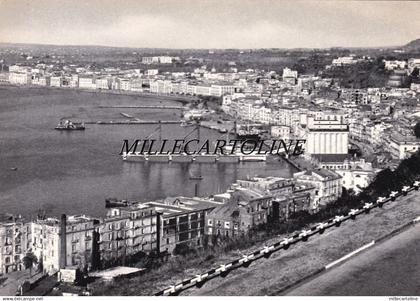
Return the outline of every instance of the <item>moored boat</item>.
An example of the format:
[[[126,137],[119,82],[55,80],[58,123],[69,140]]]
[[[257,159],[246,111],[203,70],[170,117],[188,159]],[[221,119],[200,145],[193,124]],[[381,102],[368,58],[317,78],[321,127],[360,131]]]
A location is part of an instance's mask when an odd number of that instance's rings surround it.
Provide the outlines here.
[[[85,128],[84,123],[74,122],[73,122],[69,120],[64,120],[66,121],[60,121],[60,123],[54,128],[57,130],[85,130]]]

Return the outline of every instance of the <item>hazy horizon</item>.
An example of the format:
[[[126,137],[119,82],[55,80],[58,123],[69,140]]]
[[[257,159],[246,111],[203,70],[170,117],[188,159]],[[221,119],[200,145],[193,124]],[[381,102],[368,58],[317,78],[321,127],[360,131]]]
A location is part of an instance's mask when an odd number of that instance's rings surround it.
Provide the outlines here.
[[[401,46],[420,37],[420,2],[373,2],[313,1],[270,1],[230,0],[226,1],[194,0],[143,0],[139,1],[129,0],[118,2],[107,0],[95,0],[80,2],[68,0],[39,0],[35,2],[26,0],[0,0],[0,42],[5,43],[37,44],[67,46],[99,46],[141,48],[203,49],[312,48],[352,47],[356,48]]]

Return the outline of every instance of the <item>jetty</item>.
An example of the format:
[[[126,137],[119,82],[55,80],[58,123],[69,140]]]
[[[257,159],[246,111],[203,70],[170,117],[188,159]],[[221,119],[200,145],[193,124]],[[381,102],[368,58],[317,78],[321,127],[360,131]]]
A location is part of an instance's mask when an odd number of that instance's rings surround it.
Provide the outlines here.
[[[181,109],[181,110],[185,108],[183,106],[169,105],[136,105],[130,106],[126,105],[128,106],[98,106],[98,108],[113,108],[118,109],[122,108],[135,109]]]
[[[134,125],[155,124],[179,124],[183,123],[179,120],[143,120],[136,119],[132,120],[112,120],[102,121],[90,120],[83,122],[86,124],[92,124],[111,125]]]

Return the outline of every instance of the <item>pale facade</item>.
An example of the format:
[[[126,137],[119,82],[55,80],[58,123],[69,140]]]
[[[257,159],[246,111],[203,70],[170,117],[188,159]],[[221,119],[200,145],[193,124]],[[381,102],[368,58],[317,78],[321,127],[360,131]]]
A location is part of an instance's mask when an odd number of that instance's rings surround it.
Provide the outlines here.
[[[310,155],[315,154],[348,154],[348,140],[349,130],[348,125],[339,119],[316,119],[313,117],[308,117],[307,133],[306,154]]]
[[[27,243],[27,232],[24,224],[22,220],[13,216],[1,216],[0,219],[0,274],[6,274],[11,272],[20,270],[24,269],[22,259],[24,257]]]
[[[11,84],[20,85],[27,85],[31,84],[32,78],[31,74],[29,73],[24,73],[10,72],[9,75],[9,81]]]

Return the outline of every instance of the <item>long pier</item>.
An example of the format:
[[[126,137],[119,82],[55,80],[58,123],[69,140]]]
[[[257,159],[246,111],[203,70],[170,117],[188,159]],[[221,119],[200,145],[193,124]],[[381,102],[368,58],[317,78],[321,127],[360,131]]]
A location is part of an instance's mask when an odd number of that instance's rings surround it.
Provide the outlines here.
[[[184,109],[184,107],[183,106],[165,105],[136,105],[134,106],[98,106],[98,108],[121,108],[138,109]]]
[[[91,121],[93,120],[88,121],[84,121],[85,124],[91,124],[112,125],[132,125],[153,124],[181,124],[182,122],[183,121],[175,120],[140,120],[136,119],[134,120],[122,120],[112,121],[114,120],[108,121]]]
[[[196,154],[192,155],[180,154],[160,154],[150,155],[146,154],[130,155],[124,154],[122,157],[123,161],[130,162],[161,162],[192,163],[228,163],[251,162],[257,162],[266,161],[269,155],[260,155],[256,154],[254,155],[234,154],[230,155],[210,154]]]

